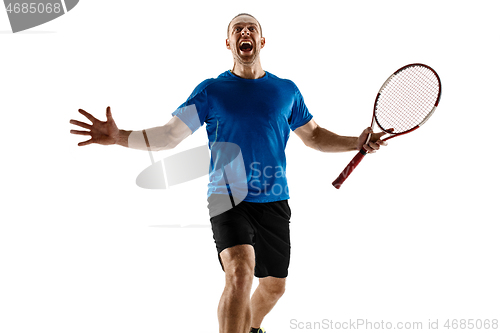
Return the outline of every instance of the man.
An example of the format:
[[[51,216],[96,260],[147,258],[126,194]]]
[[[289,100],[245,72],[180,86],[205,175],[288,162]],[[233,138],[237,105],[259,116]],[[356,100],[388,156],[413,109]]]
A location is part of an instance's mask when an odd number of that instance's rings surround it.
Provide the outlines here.
[[[365,129],[359,137],[347,137],[338,135],[318,126],[309,112],[298,89],[292,81],[281,79],[262,69],[259,52],[266,45],[260,24],[254,17],[248,14],[239,14],[229,23],[225,47],[233,53],[234,65],[231,71],[224,72],[216,79],[206,80],[199,85],[185,103],[173,113],[173,118],[164,126],[141,131],[120,131],[114,122],[109,106],[106,111],[107,121],[101,122],[83,110],[78,110],[91,121],[92,125],[73,120],[69,121],[90,131],[70,131],[74,134],[90,135],[92,139],[78,144],[82,146],[95,143],[106,145],[117,144],[130,148],[159,150],[173,148],[206,122],[212,157],[208,198],[212,227],[220,262],[225,273],[226,284],[218,308],[219,330],[226,333],[264,332],[260,327],[263,320],[284,293],[290,255],[289,221],[291,213],[287,200],[289,196],[286,180],[286,164],[284,151],[290,130],[294,131],[307,146],[325,152],[341,152],[359,150],[364,147],[370,154],[386,144],[379,139],[384,133],[372,133],[371,128]],[[241,196],[238,181],[228,181],[228,176],[232,171],[242,173],[245,185]],[[218,148],[220,143],[232,143],[238,150],[229,154]],[[218,198],[230,196],[231,202],[230,208],[219,209]],[[250,298],[253,276],[259,277],[259,284],[254,293]],[[240,165],[229,167],[234,162],[240,153],[242,158]]]

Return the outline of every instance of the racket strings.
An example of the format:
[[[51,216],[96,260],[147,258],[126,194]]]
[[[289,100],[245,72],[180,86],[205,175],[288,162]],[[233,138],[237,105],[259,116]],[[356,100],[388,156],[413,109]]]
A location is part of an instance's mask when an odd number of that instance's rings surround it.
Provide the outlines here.
[[[376,106],[375,115],[378,125],[384,130],[394,129],[394,134],[405,132],[414,128],[423,122],[427,116],[433,109],[439,95],[439,81],[433,71],[425,67],[416,65],[411,67],[406,68],[394,75],[380,92]]]

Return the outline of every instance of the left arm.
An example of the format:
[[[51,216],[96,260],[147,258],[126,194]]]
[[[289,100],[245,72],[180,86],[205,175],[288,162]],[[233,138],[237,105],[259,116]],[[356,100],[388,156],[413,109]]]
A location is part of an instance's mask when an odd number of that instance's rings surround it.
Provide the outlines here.
[[[386,143],[379,139],[386,133],[373,133],[372,129],[370,128],[365,129],[359,137],[341,136],[321,127],[312,118],[308,123],[298,128],[294,131],[304,143],[307,146],[322,152],[344,152],[358,150],[365,148],[368,153],[372,153],[379,149],[381,145],[386,145]],[[372,134],[369,144],[365,144],[365,143],[370,133]]]

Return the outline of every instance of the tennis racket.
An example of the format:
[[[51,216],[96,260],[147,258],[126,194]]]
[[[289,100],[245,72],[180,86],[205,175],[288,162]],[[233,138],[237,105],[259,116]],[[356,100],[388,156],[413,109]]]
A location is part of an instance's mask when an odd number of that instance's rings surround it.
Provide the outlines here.
[[[372,128],[376,124],[381,130],[390,135],[382,141],[386,141],[395,137],[412,132],[424,124],[434,112],[440,100],[441,94],[441,82],[437,73],[430,67],[423,64],[416,63],[402,67],[390,76],[384,83],[380,89],[375,100],[372,121]],[[335,188],[339,189],[343,183],[361,161],[367,153],[366,149],[362,148],[332,184]],[[369,135],[366,142],[369,142],[371,135]]]

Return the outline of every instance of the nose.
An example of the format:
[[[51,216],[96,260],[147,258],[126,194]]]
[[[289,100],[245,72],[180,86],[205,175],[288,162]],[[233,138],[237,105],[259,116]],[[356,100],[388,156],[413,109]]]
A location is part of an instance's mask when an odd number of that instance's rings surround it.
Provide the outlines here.
[[[241,33],[243,37],[246,33],[246,35],[249,35],[249,31],[248,28],[243,28],[245,29],[242,29]]]

